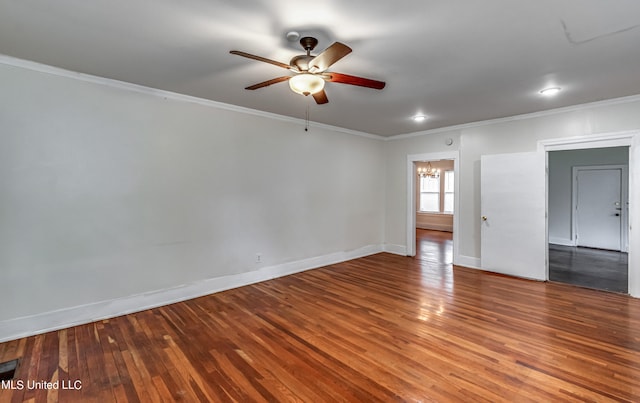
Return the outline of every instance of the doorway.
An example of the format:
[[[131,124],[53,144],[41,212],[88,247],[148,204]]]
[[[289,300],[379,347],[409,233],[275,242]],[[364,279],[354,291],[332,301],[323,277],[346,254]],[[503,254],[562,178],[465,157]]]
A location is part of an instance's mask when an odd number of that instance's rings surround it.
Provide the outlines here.
[[[422,230],[437,231],[453,234],[453,223],[455,194],[454,189],[455,181],[454,160],[438,160],[436,161],[419,161],[415,163],[417,175],[416,182],[416,209],[415,213],[416,231]],[[420,237],[416,235],[416,252],[420,251]]]
[[[459,210],[459,201],[457,196],[459,193],[459,180],[457,180],[459,169],[459,155],[458,151],[449,151],[447,152],[442,152],[408,155],[407,158],[407,206],[406,215],[407,219],[406,236],[406,255],[412,257],[416,255],[416,244],[417,212],[420,206],[418,192],[420,188],[419,176],[417,170],[420,163],[425,162],[448,161],[447,164],[453,164],[451,169],[453,180],[453,194],[451,195],[453,200],[453,210],[450,215],[451,217],[453,262],[454,265],[458,260],[458,219],[455,212]],[[440,196],[444,198],[445,194]]]
[[[629,146],[572,150],[550,151],[547,156],[548,166],[548,280],[616,292],[628,293],[628,193]]]

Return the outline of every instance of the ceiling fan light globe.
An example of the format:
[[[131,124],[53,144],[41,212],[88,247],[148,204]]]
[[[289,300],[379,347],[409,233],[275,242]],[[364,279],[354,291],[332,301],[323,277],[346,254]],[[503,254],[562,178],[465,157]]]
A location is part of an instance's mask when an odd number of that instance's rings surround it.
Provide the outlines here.
[[[289,78],[289,85],[292,91],[302,95],[306,95],[318,93],[324,89],[325,82],[323,78],[319,76],[307,73],[302,73]]]

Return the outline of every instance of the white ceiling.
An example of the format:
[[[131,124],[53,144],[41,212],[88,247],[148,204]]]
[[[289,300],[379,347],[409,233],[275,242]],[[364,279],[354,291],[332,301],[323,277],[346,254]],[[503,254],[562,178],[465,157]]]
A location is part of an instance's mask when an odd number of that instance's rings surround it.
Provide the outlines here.
[[[288,0],[54,0],[0,0],[0,54],[90,74],[302,119],[308,104],[311,121],[383,136],[389,136],[538,111],[640,93],[640,0],[547,0],[525,1],[503,0],[402,0],[396,1],[334,0],[311,2]],[[285,33],[292,30],[317,36],[320,41],[315,54],[337,40],[350,46],[354,52],[332,66],[329,70],[384,81],[388,84],[382,91],[327,82],[328,105],[316,105],[311,98],[292,93],[284,82],[254,91],[243,90],[249,85],[282,75],[285,69],[229,54],[230,49],[240,50],[287,63],[293,55],[304,53],[297,43],[286,42]],[[554,98],[542,97],[538,91],[548,86],[560,86],[564,90]],[[430,117],[420,124],[409,118],[420,112]]]

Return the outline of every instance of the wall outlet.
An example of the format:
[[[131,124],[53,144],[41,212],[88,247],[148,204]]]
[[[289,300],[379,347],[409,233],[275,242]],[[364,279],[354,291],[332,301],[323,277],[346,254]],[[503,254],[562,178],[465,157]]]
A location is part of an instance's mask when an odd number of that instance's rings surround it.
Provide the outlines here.
[[[261,263],[262,261],[262,257],[261,253],[256,253],[255,259],[255,263]]]

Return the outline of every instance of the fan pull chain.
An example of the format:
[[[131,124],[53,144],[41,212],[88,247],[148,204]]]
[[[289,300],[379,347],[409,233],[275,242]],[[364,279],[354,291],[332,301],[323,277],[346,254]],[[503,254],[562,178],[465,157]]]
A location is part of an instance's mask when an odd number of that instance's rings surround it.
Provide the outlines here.
[[[305,120],[305,132],[308,132],[309,124],[309,105],[308,103],[306,107]]]

